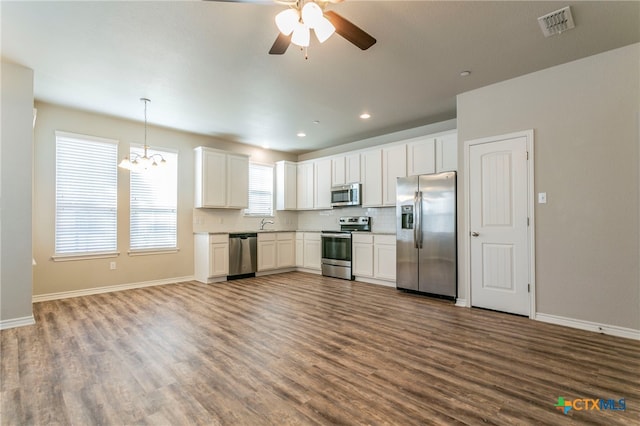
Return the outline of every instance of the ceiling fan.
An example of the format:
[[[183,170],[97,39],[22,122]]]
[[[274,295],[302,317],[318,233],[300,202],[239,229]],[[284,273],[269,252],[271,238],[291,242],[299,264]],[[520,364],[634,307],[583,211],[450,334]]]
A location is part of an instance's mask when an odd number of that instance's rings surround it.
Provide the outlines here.
[[[339,3],[344,0],[271,0],[275,2],[289,7],[277,15],[275,20],[279,33],[268,54],[280,55],[285,53],[290,44],[294,44],[303,48],[309,47],[311,29],[315,34],[320,43],[325,41],[335,32],[362,50],[366,50],[376,43],[376,39],[351,22],[332,10],[325,10],[328,3]],[[216,1],[254,3],[270,3],[270,1],[260,0],[212,0]]]

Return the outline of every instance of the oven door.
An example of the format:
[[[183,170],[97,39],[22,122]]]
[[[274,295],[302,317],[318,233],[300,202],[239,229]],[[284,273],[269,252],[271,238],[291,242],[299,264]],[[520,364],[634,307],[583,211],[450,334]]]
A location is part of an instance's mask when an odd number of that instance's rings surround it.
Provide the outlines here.
[[[321,233],[322,249],[322,262],[338,265],[350,266],[351,262],[352,247],[351,234],[347,233]]]

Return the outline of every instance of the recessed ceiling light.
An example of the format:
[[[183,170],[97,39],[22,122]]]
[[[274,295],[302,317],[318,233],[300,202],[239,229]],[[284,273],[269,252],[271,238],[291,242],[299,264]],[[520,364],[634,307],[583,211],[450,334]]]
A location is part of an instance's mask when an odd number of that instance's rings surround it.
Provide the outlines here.
[[[303,132],[299,132],[298,134],[297,132],[297,136],[303,138],[301,137],[305,137],[307,135]]]
[[[363,113],[359,116],[361,119],[365,119],[365,120],[370,118],[372,116],[368,113]]]
[[[465,77],[470,75],[471,73],[471,71],[465,70],[460,72],[460,76]]]
[[[318,125],[319,123],[320,125],[320,121],[318,120],[314,120],[313,123],[314,124]]]

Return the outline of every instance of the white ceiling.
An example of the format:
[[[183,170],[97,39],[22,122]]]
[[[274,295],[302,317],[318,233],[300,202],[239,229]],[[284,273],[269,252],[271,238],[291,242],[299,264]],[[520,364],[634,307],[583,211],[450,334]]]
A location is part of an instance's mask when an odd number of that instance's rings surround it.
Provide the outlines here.
[[[336,34],[321,46],[312,40],[307,59],[293,44],[283,56],[267,55],[277,33],[273,19],[285,7],[275,4],[254,4],[211,1],[15,2],[1,1],[2,58],[34,69],[36,100],[142,121],[144,115],[140,97],[149,97],[149,123],[295,153],[301,153],[456,117],[456,94],[569,61],[640,41],[640,2],[553,2],[361,1],[351,0],[328,6],[375,37],[379,42],[363,52]],[[535,18],[571,4],[576,29],[545,39]],[[367,122],[357,118],[365,110],[373,115]],[[471,76],[460,77],[462,70],[471,70]],[[306,139],[295,136],[300,131],[307,133]]]

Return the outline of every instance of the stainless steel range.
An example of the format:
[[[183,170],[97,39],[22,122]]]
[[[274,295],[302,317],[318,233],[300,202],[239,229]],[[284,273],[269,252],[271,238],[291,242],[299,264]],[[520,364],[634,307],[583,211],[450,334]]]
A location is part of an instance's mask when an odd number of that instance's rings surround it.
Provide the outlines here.
[[[322,231],[321,237],[322,257],[321,267],[322,269],[322,275],[350,280],[354,279],[352,272],[352,232],[367,232],[371,231],[371,218],[366,216],[339,217],[340,231]]]

